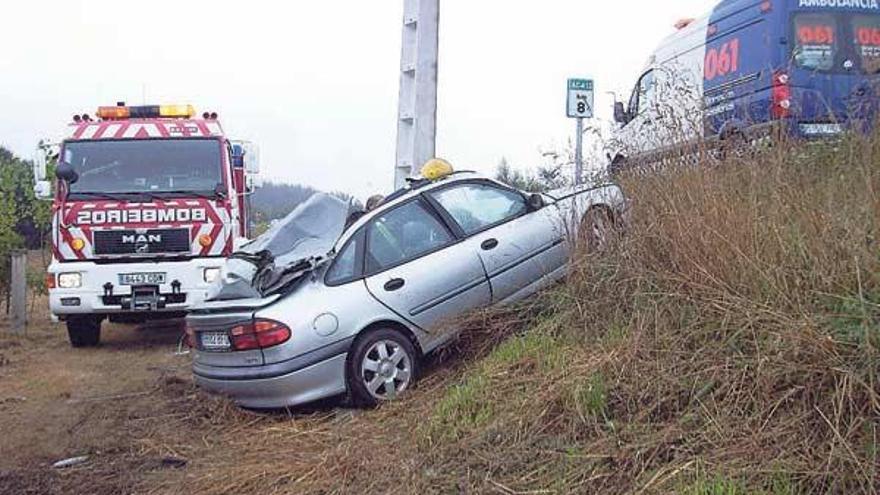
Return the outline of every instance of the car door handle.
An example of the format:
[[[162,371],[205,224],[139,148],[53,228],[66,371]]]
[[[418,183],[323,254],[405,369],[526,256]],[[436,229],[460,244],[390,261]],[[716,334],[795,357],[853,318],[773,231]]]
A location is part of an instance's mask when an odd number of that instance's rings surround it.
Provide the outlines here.
[[[493,249],[497,248],[499,244],[499,240],[492,238],[494,239],[488,239],[482,242],[481,246],[482,250],[487,251],[493,250]]]
[[[399,290],[405,286],[405,279],[396,278],[389,281],[384,285],[384,289],[389,292],[393,292]]]

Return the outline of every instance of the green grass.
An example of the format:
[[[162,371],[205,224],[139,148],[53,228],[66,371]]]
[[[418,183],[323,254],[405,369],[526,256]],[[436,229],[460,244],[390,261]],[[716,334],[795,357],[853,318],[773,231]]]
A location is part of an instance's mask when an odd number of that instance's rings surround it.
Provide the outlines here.
[[[432,415],[422,430],[422,438],[432,443],[438,441],[450,441],[460,438],[469,432],[484,426],[492,419],[494,412],[493,404],[487,398],[488,379],[481,375],[475,375],[467,378],[463,383],[450,387],[435,407]]]
[[[836,337],[841,341],[857,345],[868,345],[880,350],[880,293],[875,292],[859,296],[838,297],[830,305],[830,325]]]
[[[599,420],[608,420],[607,410],[608,404],[607,388],[604,380],[601,374],[597,373],[584,380],[576,382],[572,389],[572,397],[576,411],[581,417],[592,418]]]
[[[743,480],[720,476],[714,476],[704,473],[698,473],[696,480],[680,485],[676,492],[681,495],[798,495],[800,492],[788,474],[783,473],[771,474],[765,481],[757,486],[750,484]]]
[[[498,397],[499,383],[508,388],[510,380],[517,383],[517,395],[527,402],[531,388],[548,376],[564,374],[570,347],[559,339],[540,331],[534,331],[521,336],[512,337],[497,347],[477,366],[468,371],[463,381],[448,388],[435,407],[429,420],[422,429],[422,439],[430,442],[455,440],[484,429],[489,425],[499,411],[499,407],[512,407],[508,397]],[[595,402],[605,399],[595,397],[598,385],[590,382],[581,396],[576,396],[577,401],[584,401],[590,413],[603,407]]]

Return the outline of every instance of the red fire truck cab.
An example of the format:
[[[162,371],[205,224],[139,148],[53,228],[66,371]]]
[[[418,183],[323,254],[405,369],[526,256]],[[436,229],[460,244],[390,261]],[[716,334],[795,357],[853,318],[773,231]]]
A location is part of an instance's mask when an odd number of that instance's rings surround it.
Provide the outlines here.
[[[259,169],[256,149],[252,144],[228,140],[215,113],[206,113],[197,119],[191,105],[146,106],[134,107],[119,105],[99,108],[95,119],[88,115],[75,115],[69,135],[60,145],[54,189],[45,182],[37,183],[37,189],[53,196],[52,261],[48,269],[49,305],[53,316],[66,322],[71,344],[76,347],[98,345],[103,320],[132,323],[183,316],[188,308],[204,299],[209,287],[221,274],[224,259],[246,240],[249,229],[248,195],[253,189]]]

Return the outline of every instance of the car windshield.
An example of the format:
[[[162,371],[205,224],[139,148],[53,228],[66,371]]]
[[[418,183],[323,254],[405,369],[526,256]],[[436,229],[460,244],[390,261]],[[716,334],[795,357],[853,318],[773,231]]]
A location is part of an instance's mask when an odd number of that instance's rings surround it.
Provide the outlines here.
[[[79,177],[70,186],[70,193],[72,197],[94,194],[151,194],[192,192],[197,193],[214,194],[218,186],[223,184],[222,174],[221,143],[214,139],[158,139],[154,140],[120,140],[76,141],[65,143],[62,155],[64,162],[72,167]]]
[[[793,30],[792,59],[797,67],[818,72],[875,74],[880,72],[880,16],[845,13],[809,13],[797,13],[793,18]]]

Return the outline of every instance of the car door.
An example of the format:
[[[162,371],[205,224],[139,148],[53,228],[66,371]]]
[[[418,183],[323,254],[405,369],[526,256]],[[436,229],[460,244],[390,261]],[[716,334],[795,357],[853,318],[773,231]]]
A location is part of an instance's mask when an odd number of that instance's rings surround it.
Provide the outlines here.
[[[553,221],[552,208],[543,208],[536,211],[530,210],[525,196],[518,191],[487,181],[475,181],[456,184],[430,192],[429,196],[465,237],[479,247],[479,254],[488,275],[494,303],[517,299],[539,288],[544,277],[560,268],[565,262],[564,235],[560,225]]]
[[[380,214],[366,225],[365,271],[367,288],[374,297],[402,317],[425,330],[439,329],[448,321],[469,310],[487,305],[492,301],[487,277],[475,246],[467,241],[462,242],[444,222],[434,209],[422,199],[417,198]]]

